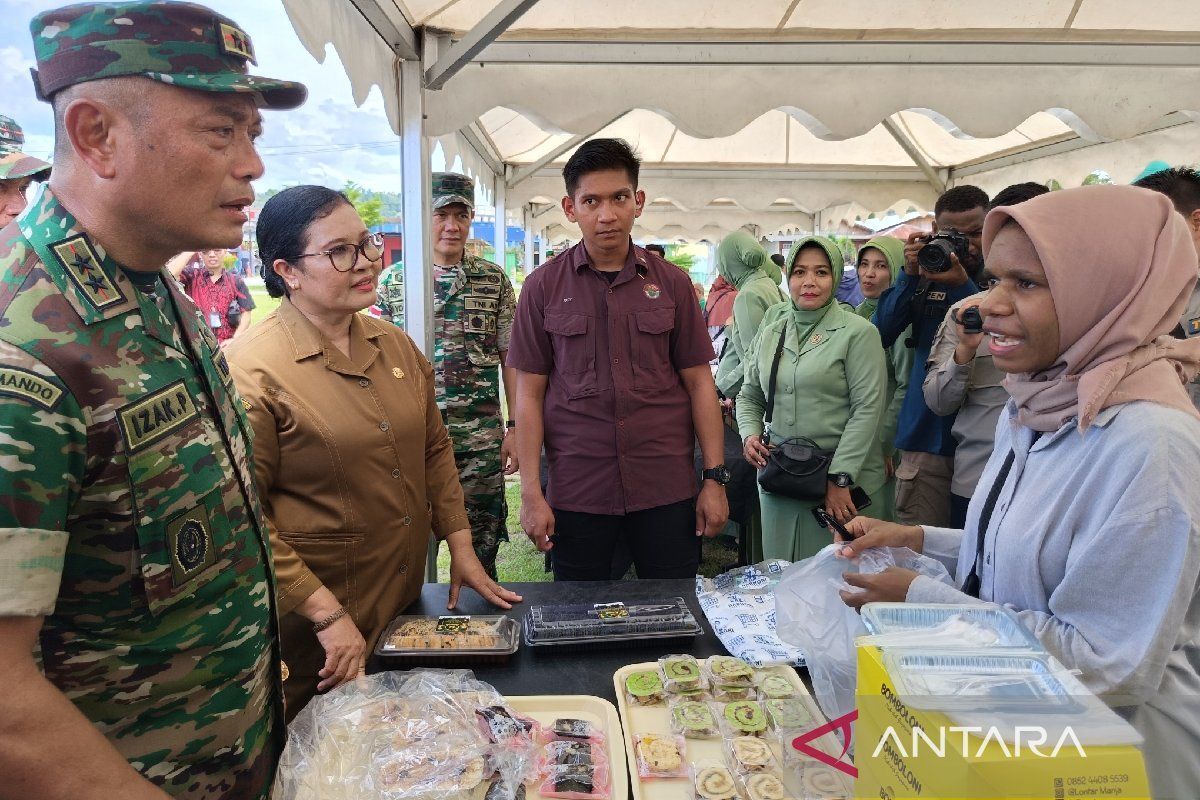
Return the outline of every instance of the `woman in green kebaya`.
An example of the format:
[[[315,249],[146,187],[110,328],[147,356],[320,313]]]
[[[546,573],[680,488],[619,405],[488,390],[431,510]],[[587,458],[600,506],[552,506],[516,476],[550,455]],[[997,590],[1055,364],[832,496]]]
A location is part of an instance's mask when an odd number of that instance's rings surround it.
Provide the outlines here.
[[[820,448],[834,451],[825,498],[817,501],[798,500],[760,490],[764,557],[796,561],[811,556],[831,541],[831,533],[816,522],[811,510],[822,505],[837,520],[847,521],[859,512],[851,498],[852,487],[860,487],[875,503],[886,480],[879,428],[886,404],[887,366],[879,335],[873,324],[837,303],[834,294],[845,266],[838,246],[825,237],[808,236],[795,243],[784,265],[790,301],[767,314],[752,344],[744,368],[744,381],[737,400],[737,418],[747,460],[757,467],[765,466],[769,451],[763,433],[773,360],[782,335],[783,343],[775,384],[773,413],[768,438],[771,445],[799,435],[812,440]]]
[[[907,330],[891,347],[886,349],[887,383],[884,414],[880,428],[880,439],[885,465],[886,483],[873,501],[870,516],[890,521],[894,518],[895,496],[895,439],[899,414],[908,385],[914,350],[904,344],[911,334]],[[880,236],[869,240],[858,252],[857,270],[860,288],[865,299],[856,309],[856,314],[869,321],[874,314],[880,295],[897,280],[904,263],[904,241],[888,236]]]

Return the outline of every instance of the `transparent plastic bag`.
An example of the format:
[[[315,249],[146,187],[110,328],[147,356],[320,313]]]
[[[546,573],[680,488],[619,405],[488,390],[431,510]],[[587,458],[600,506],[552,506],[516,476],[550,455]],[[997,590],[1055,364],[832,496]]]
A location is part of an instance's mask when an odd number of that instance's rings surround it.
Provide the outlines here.
[[[407,672],[389,672],[361,677],[313,699],[289,726],[287,743],[279,765],[272,797],[278,800],[393,800],[436,797],[445,800],[470,797],[490,777],[516,789],[538,757],[534,735],[500,737],[499,743],[491,743],[481,730],[477,709],[504,706],[505,698],[466,670],[423,670]]]
[[[812,557],[788,567],[775,590],[778,634],[783,641],[798,646],[805,654],[816,698],[823,712],[832,720],[853,711],[857,660],[855,638],[867,632],[857,612],[845,604],[839,593],[842,589],[855,590],[844,581],[843,575],[850,572],[877,573],[894,566],[912,570],[948,584],[953,584],[949,574],[940,562],[905,548],[873,548],[852,559],[838,557],[841,544],[830,544]]]

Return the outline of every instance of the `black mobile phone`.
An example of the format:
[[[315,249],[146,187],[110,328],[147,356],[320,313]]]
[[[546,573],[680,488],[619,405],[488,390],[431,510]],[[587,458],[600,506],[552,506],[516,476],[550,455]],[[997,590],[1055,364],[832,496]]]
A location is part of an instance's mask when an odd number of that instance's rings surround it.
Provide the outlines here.
[[[868,494],[859,486],[853,486],[850,491],[851,499],[855,506],[860,512],[871,505],[871,500]]]
[[[843,525],[830,515],[826,511],[823,506],[817,506],[812,509],[812,513],[819,526],[828,529],[833,529],[841,536],[844,541],[850,541],[854,538],[846,529]]]

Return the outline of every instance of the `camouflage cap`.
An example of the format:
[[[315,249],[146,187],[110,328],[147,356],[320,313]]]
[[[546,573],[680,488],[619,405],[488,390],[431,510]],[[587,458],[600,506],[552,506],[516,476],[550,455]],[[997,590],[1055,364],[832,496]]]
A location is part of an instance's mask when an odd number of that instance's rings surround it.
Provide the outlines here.
[[[48,177],[51,167],[49,163],[25,154],[19,151],[25,140],[22,128],[13,120],[6,116],[0,115],[0,180],[9,180],[30,177],[41,179]]]
[[[453,204],[465,204],[473,213],[474,209],[474,181],[470,177],[457,173],[439,172],[432,175],[432,209],[438,209]]]
[[[121,76],[138,75],[169,84],[203,91],[253,94],[259,106],[278,109],[296,108],[306,100],[307,89],[300,83],[248,75],[247,62],[256,63],[250,38],[234,21],[196,3],[155,1],[83,3],[36,14],[30,25],[38,68],[32,71],[37,96],[45,101],[65,87],[89,81]]]

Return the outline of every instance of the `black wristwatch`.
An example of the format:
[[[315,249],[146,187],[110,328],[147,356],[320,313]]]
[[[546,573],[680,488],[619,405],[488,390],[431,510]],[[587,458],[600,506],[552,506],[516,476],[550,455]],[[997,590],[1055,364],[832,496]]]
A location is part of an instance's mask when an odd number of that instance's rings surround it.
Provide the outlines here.
[[[841,488],[847,488],[851,486],[853,482],[851,476],[847,473],[828,473],[828,481]]]
[[[506,429],[515,429],[517,425],[516,421],[510,418],[506,423]]]
[[[729,483],[731,476],[728,468],[723,464],[721,464],[709,469],[705,469],[702,473],[702,478],[716,481],[719,485],[724,486]]]

